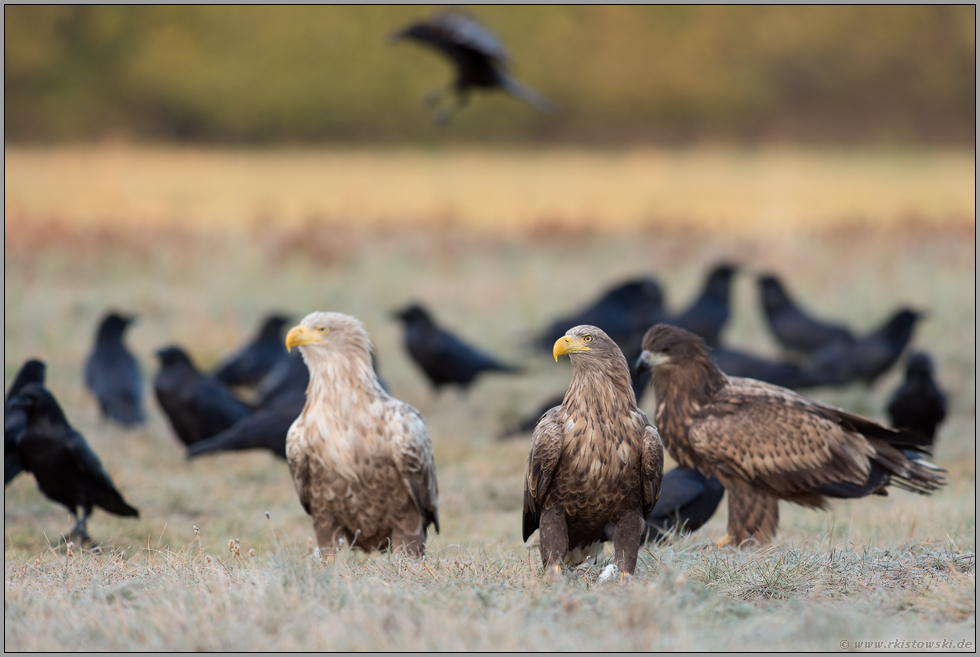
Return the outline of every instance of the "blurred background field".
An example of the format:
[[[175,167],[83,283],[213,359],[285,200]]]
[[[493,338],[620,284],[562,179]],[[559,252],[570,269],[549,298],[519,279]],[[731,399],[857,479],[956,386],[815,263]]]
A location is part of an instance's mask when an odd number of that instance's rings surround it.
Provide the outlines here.
[[[457,117],[450,136],[432,126],[419,98],[451,74],[444,60],[407,43],[389,46],[384,41],[397,27],[432,14],[432,7],[116,7],[110,6],[4,7],[5,139],[54,141],[111,138],[173,139],[247,143],[372,142],[379,143],[454,140],[488,142],[565,141],[594,144],[731,139],[743,142],[778,139],[830,142],[972,144],[974,133],[975,6],[820,7],[482,7],[474,13],[500,36],[515,62],[516,75],[560,106],[558,117],[537,114],[503,96],[483,98]]]
[[[5,645],[10,649],[596,649],[839,649],[839,639],[897,635],[975,638],[976,360],[975,7],[523,7],[474,9],[515,57],[515,74],[562,106],[552,118],[506,97],[478,93],[447,129],[436,127],[420,96],[451,76],[442,60],[409,44],[385,45],[389,32],[434,10],[427,7],[5,7],[4,384],[32,356],[47,360],[49,386],[141,516],[136,522],[96,510],[88,527],[103,552],[67,551],[60,541],[70,518],[24,474],[5,489]],[[949,470],[949,485],[929,498],[908,493],[833,503],[825,514],[783,504],[778,544],[760,552],[703,549],[725,532],[726,504],[694,535],[642,551],[635,582],[625,589],[597,584],[598,569],[577,570],[559,587],[542,583],[536,541],[521,542],[520,521],[527,438],[499,442],[499,431],[566,387],[571,369],[529,350],[530,336],[623,278],[653,274],[662,284],[672,313],[690,304],[710,267],[723,259],[740,263],[724,343],[768,357],[780,356],[761,313],[754,276],[775,271],[813,313],[868,332],[902,304],[928,311],[910,346],[931,352],[951,409],[938,437],[935,462]],[[375,341],[379,371],[394,395],[420,408],[433,435],[443,533],[431,536],[427,563],[352,554],[329,566],[309,559],[310,522],[297,501],[286,464],[265,452],[217,455],[188,462],[150,391],[147,426],[128,432],[102,422],[81,374],[100,315],[110,307],[140,316],[126,340],[152,381],[156,348],[178,342],[207,370],[246,341],[267,311],[337,310],[361,317]],[[387,313],[413,300],[425,302],[442,323],[505,360],[527,364],[525,376],[485,376],[468,392],[432,393],[402,347],[400,330]],[[814,397],[879,420],[901,374],[900,364],[875,384],[809,390]],[[234,537],[257,555],[231,558],[227,544]],[[641,405],[653,416],[650,390]]]

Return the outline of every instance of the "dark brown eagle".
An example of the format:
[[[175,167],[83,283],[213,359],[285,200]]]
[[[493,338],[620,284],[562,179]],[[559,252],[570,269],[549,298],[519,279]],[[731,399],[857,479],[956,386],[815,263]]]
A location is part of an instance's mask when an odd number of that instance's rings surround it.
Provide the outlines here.
[[[605,541],[614,540],[616,565],[624,578],[634,572],[645,518],[650,514],[659,496],[663,474],[663,448],[657,431],[637,405],[626,361],[618,346],[598,327],[583,325],[572,328],[553,345],[554,358],[569,353],[574,370],[571,382],[562,404],[549,410],[540,418],[532,437],[525,475],[523,518],[523,535],[525,542],[535,530],[540,529],[540,551],[545,570],[560,575],[562,563],[575,564],[600,555]]]
[[[910,458],[902,451],[923,452],[928,441],[912,433],[890,429],[864,418],[812,400],[784,388],[751,379],[726,376],[714,363],[703,340],[685,330],[659,323],[646,333],[638,366],[651,367],[657,407],[655,419],[669,453],[679,464],[719,478],[727,489],[729,506],[728,534],[716,545],[739,544],[751,537],[762,544],[772,540],[778,525],[778,499],[784,499],[812,508],[826,508],[826,497],[853,498],[885,493],[888,484],[926,495],[945,483],[943,470],[923,460]]]

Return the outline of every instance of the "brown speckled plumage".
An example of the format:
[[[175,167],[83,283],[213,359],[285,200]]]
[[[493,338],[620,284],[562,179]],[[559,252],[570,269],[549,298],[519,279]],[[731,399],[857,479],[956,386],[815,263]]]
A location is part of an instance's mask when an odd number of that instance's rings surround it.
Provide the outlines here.
[[[635,566],[644,519],[650,513],[658,497],[663,474],[663,450],[659,436],[642,411],[637,408],[626,361],[617,345],[603,332],[594,326],[579,326],[569,330],[566,336],[589,348],[555,353],[569,353],[575,371],[562,404],[544,413],[533,433],[526,469],[523,520],[524,541],[539,529],[542,560],[546,569],[562,563],[577,563],[598,554],[603,541],[613,539],[617,564],[622,573],[632,574]]]
[[[827,497],[859,497],[871,494],[886,494],[885,487],[890,484],[919,493],[930,493],[945,482],[941,469],[925,461],[907,458],[902,449],[920,451],[927,444],[913,434],[887,428],[872,421],[804,397],[787,389],[750,379],[725,376],[714,364],[702,340],[687,331],[664,324],[651,327],[644,339],[641,360],[653,369],[653,382],[657,405],[655,419],[667,450],[679,464],[719,478],[725,486],[729,500],[729,539],[738,544],[751,537],[764,544],[772,539],[778,526],[778,499],[784,499],[812,508],[824,508]]]
[[[413,407],[393,398],[380,386],[371,363],[371,342],[362,324],[353,317],[336,313],[313,312],[291,331],[286,344],[297,344],[310,371],[306,405],[288,432],[286,447],[289,468],[302,505],[312,517],[320,549],[334,551],[341,543],[368,551],[390,549],[414,555],[423,555],[427,528],[432,523],[439,530],[436,477],[431,441],[422,417]]]

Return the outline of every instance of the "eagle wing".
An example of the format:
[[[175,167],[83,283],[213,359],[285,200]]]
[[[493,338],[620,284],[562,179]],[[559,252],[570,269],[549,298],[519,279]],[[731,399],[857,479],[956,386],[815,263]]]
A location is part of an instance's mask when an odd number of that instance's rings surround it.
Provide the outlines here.
[[[560,407],[555,407],[544,414],[536,426],[532,436],[526,469],[524,493],[523,518],[523,538],[525,542],[539,526],[541,511],[541,505],[561,457],[563,431],[560,422]]]
[[[659,434],[654,426],[647,421],[644,430],[643,439],[642,462],[643,488],[642,509],[644,518],[649,517],[653,510],[660,495],[664,473],[664,460],[663,447]],[[642,419],[647,420],[644,413]]]
[[[842,482],[864,483],[870,472],[870,461],[877,451],[863,436],[842,426],[830,408],[824,408],[791,391],[753,380],[729,377],[729,385],[723,388],[704,405],[689,430],[692,445],[704,461],[724,478],[737,478],[778,497],[820,504],[815,499],[805,500],[821,485]]]
[[[398,470],[419,512],[423,516],[423,525],[434,524],[436,531],[440,530],[437,505],[438,493],[433,451],[430,437],[423,419],[416,409],[406,404],[399,402],[395,407],[388,423],[388,430],[392,446],[392,454]]]
[[[286,455],[291,476],[300,502],[307,514],[312,515],[310,500],[309,481],[310,474],[309,459],[309,451],[310,447],[307,435],[307,429],[305,421],[306,408],[292,424],[287,434],[286,445]]]

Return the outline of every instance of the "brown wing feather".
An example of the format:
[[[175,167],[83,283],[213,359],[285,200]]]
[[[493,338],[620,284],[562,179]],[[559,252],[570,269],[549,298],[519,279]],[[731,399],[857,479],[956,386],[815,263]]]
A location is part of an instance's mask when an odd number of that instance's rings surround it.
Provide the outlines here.
[[[398,470],[426,526],[431,522],[438,533],[440,529],[437,507],[438,489],[435,472],[434,456],[428,432],[421,416],[413,407],[399,403],[388,426],[392,442],[392,453]]]
[[[655,427],[648,423],[644,428],[642,460],[643,487],[642,510],[644,519],[651,514],[660,494],[664,469],[664,456],[662,443],[659,435]]]
[[[816,404],[788,390],[756,381],[731,377],[730,384],[717,393],[710,404],[704,406],[689,431],[695,450],[722,475],[739,478],[780,497],[792,499],[825,484],[845,481],[863,484],[870,471],[870,459],[875,456],[875,449],[864,437],[841,426],[837,418]]]
[[[553,408],[542,416],[534,430],[529,451],[525,478],[523,516],[523,537],[525,542],[540,525],[541,505],[550,485],[551,481],[560,459],[562,448],[562,428],[560,424],[560,408]]]
[[[304,431],[303,415],[301,415],[292,425],[287,435],[286,449],[288,466],[300,502],[307,514],[312,515],[311,504],[310,506],[308,448]]]

